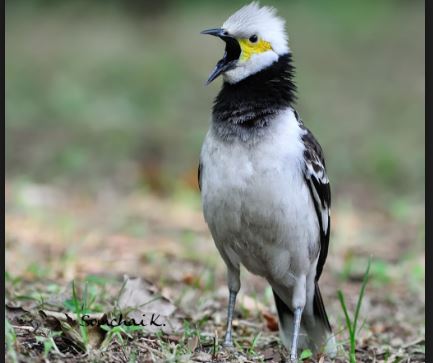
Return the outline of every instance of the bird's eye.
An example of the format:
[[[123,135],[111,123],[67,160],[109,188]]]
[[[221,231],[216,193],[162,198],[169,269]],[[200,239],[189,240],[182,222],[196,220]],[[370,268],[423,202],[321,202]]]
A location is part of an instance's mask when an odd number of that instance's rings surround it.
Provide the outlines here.
[[[256,43],[258,39],[257,35],[252,35],[249,39],[250,42],[252,43]]]

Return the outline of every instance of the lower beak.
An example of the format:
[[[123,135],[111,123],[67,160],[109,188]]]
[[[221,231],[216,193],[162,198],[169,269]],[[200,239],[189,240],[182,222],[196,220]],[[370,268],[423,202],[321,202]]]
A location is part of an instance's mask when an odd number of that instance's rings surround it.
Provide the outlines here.
[[[206,83],[208,85],[221,74],[235,67],[241,53],[241,49],[239,44],[237,40],[226,31],[220,28],[215,28],[202,31],[201,34],[207,34],[219,37],[226,43],[225,53],[222,59],[218,61],[217,65],[211,73]]]

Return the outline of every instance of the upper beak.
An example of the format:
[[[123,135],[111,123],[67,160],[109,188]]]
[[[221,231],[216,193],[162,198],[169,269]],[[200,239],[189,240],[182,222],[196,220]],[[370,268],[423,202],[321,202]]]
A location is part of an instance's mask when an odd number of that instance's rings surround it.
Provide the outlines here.
[[[227,36],[228,34],[224,29],[220,28],[214,28],[210,29],[204,30],[199,33],[203,34],[206,34],[220,37]]]
[[[241,49],[238,41],[225,30],[221,28],[215,28],[202,31],[201,34],[207,34],[219,37],[226,43],[225,53],[223,59],[219,60],[216,66],[209,76],[206,84],[210,83],[215,79],[221,74],[226,71],[233,68],[236,64],[239,57],[241,53]]]

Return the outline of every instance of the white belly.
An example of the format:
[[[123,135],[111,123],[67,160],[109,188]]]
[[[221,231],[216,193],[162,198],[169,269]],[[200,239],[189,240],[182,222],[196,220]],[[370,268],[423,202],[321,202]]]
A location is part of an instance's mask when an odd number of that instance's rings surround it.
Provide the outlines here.
[[[209,133],[204,143],[201,158],[203,167],[202,174],[202,195],[204,215],[217,246],[225,251],[235,263],[239,261],[249,270],[256,274],[275,279],[285,278],[289,275],[299,272],[308,272],[309,266],[298,266],[295,261],[307,261],[314,250],[318,250],[318,226],[309,192],[303,180],[302,167],[303,146],[299,138],[296,120],[290,119],[287,115],[280,120],[276,120],[274,129],[262,140],[254,145],[250,145],[240,142],[228,144],[216,139]]]

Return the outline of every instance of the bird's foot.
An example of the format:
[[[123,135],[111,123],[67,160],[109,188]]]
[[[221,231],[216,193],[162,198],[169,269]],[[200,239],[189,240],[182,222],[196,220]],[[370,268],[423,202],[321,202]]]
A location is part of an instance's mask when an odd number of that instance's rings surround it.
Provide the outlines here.
[[[231,334],[226,334],[225,339],[224,337],[223,347],[226,348],[233,348],[234,346]]]
[[[227,343],[226,340],[223,344],[223,347],[226,348],[234,348],[234,344],[233,343],[228,341]]]
[[[297,354],[291,354],[290,357],[289,363],[297,363],[298,361]]]

